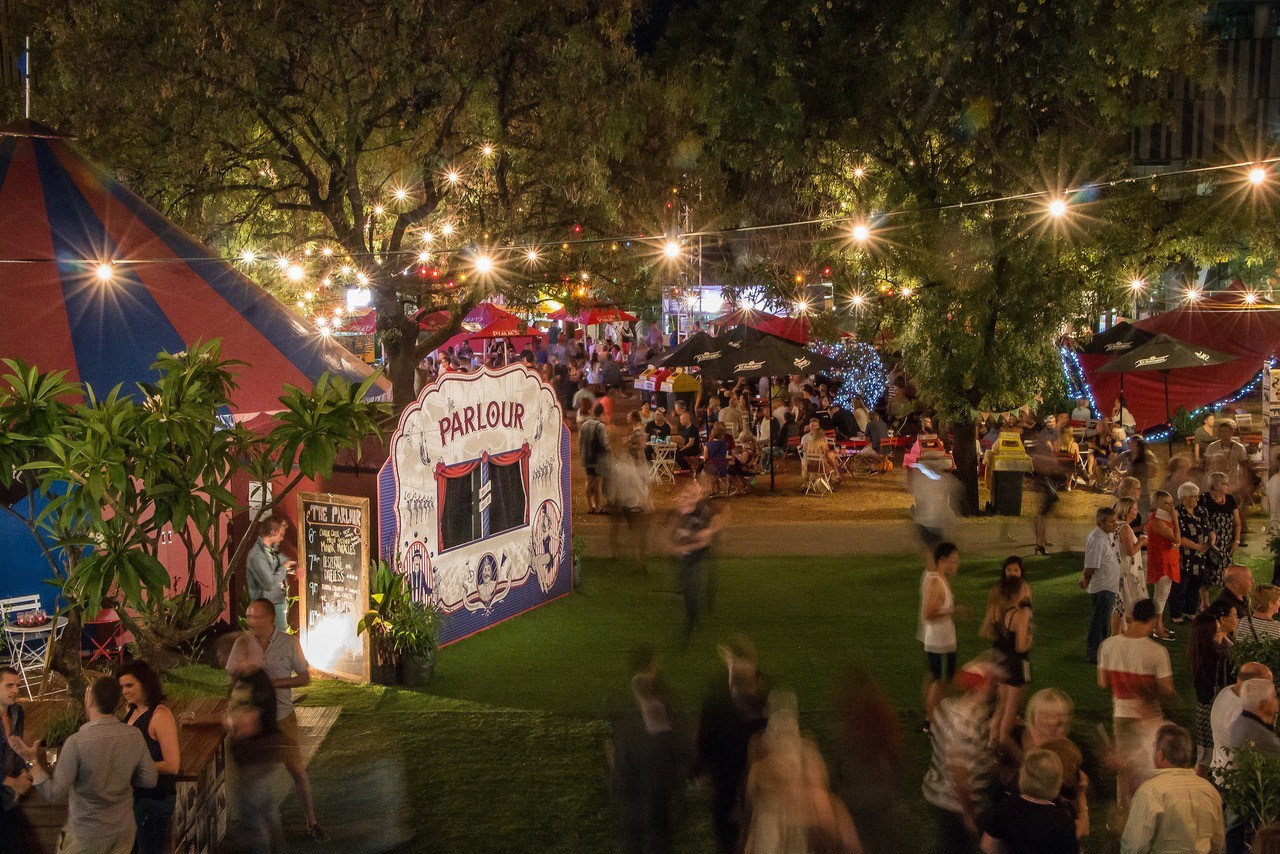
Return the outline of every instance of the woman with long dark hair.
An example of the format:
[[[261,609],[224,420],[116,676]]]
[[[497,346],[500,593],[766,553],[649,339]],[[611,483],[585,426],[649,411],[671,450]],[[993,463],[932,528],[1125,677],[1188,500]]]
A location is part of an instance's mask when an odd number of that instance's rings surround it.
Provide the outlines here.
[[[1029,651],[1032,643],[1032,627],[1031,590],[1024,578],[1022,560],[1019,556],[1011,556],[1002,563],[1000,581],[989,592],[987,608],[980,633],[991,640],[999,669],[996,704],[990,727],[989,743],[999,746],[1009,740],[1018,716],[1030,677]]]
[[[1194,617],[1191,623],[1191,634],[1187,648],[1188,665],[1194,686],[1197,701],[1194,720],[1194,730],[1197,746],[1196,773],[1207,777],[1214,749],[1210,714],[1215,697],[1231,679],[1230,636],[1239,624],[1234,608],[1211,606]]]
[[[141,731],[152,759],[156,765],[159,776],[157,784],[149,788],[134,788],[134,810],[137,828],[135,851],[139,854],[167,854],[171,851],[170,826],[176,803],[176,776],[180,770],[180,753],[176,720],[171,710],[164,703],[166,698],[158,675],[145,660],[136,660],[121,667],[116,674],[126,706],[125,723],[136,727]]]

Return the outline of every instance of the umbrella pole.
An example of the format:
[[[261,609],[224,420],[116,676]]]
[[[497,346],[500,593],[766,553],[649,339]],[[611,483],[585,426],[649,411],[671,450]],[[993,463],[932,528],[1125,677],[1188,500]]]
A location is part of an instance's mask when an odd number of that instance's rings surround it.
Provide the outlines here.
[[[1127,441],[1127,431],[1124,424],[1125,405],[1124,390],[1124,378],[1125,374],[1121,371],[1120,376],[1119,405],[1119,426],[1125,435]]]
[[[776,454],[777,440],[776,432],[773,428],[772,409],[773,409],[771,396],[773,384],[772,379],[770,376],[769,388],[769,392],[766,398],[766,416],[770,421],[770,493],[774,492],[776,487],[776,467],[778,463]]]
[[[1169,371],[1166,370],[1161,372],[1163,376],[1166,414],[1167,430],[1167,444],[1170,462],[1173,456],[1173,427],[1171,419],[1169,396],[1169,388],[1168,381]]]

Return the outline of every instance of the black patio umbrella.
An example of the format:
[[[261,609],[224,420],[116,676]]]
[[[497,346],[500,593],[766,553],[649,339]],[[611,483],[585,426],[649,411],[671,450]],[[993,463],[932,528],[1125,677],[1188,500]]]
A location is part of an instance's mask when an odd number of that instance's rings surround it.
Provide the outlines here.
[[[691,335],[675,349],[657,361],[656,365],[664,367],[701,367],[721,358],[726,348],[718,340],[705,332],[699,331]]]
[[[1080,353],[1092,355],[1118,356],[1150,341],[1155,334],[1123,321],[1102,332],[1095,335],[1083,346],[1078,349]]]
[[[745,326],[739,326],[711,340],[717,345],[713,350],[719,354],[714,358],[706,358],[698,366],[705,377],[716,379],[753,378],[799,374],[804,376],[840,368],[840,364],[826,356],[811,351],[791,341]]]
[[[1182,341],[1166,334],[1157,334],[1148,341],[1118,356],[1100,368],[1100,372],[1121,372],[1121,387],[1123,391],[1123,374],[1132,371],[1160,371],[1163,376],[1165,397],[1166,421],[1171,423],[1168,377],[1171,370],[1186,368],[1203,367],[1235,361],[1237,357]],[[1168,435],[1168,446],[1172,456],[1172,429]]]

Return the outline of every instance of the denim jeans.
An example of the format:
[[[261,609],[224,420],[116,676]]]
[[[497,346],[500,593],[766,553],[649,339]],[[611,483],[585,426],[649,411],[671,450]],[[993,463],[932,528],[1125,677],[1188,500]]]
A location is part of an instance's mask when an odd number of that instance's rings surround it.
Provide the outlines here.
[[[134,810],[137,827],[135,850],[140,854],[168,854],[171,850],[169,843],[169,830],[176,803],[176,795],[163,799],[135,797]]]
[[[1100,645],[1110,635],[1112,614],[1114,609],[1117,594],[1113,591],[1106,590],[1090,594],[1092,603],[1092,611],[1087,639],[1087,645],[1086,649],[1087,659],[1092,663],[1096,663]]]

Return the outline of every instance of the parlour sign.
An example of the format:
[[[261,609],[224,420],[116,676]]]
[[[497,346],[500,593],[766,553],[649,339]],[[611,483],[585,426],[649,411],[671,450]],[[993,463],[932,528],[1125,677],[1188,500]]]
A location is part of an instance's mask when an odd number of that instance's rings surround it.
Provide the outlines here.
[[[406,409],[390,442],[390,456],[379,475],[380,552],[399,571],[407,573],[415,600],[430,604],[443,616],[440,643],[451,643],[569,592],[572,584],[569,511],[569,434],[552,389],[522,363],[498,369],[443,376]]]

